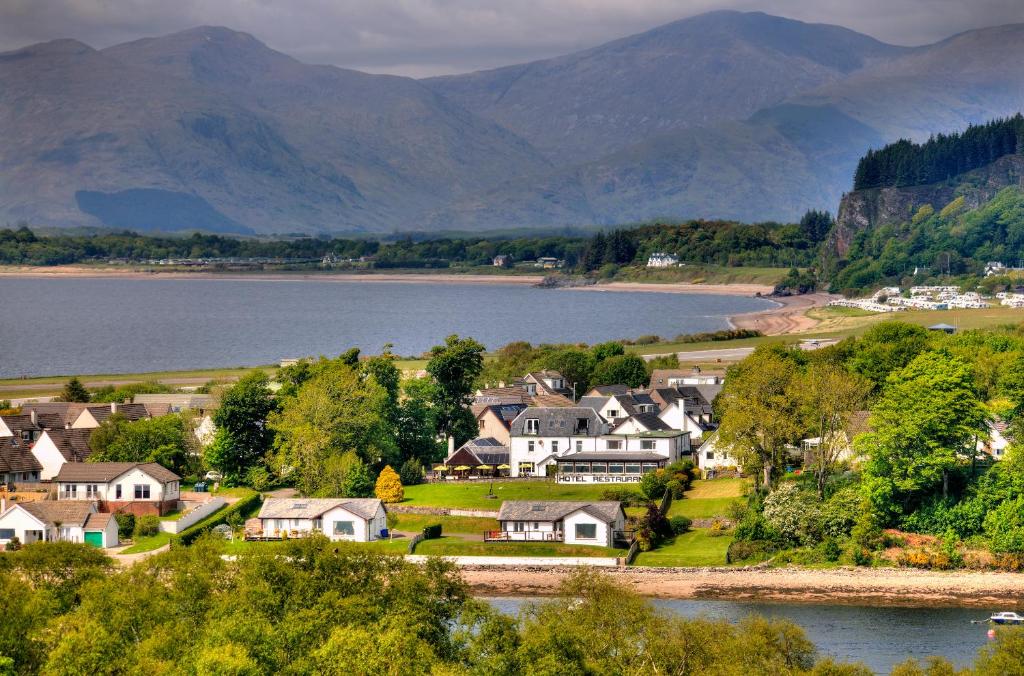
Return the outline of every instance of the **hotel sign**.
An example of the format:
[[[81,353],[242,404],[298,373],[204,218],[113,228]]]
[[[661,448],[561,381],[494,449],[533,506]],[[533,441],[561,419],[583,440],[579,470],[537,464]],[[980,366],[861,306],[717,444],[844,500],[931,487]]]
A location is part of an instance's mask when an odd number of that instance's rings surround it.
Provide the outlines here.
[[[557,483],[581,483],[614,484],[640,483],[641,479],[641,475],[620,475],[566,474],[561,474],[557,476]]]

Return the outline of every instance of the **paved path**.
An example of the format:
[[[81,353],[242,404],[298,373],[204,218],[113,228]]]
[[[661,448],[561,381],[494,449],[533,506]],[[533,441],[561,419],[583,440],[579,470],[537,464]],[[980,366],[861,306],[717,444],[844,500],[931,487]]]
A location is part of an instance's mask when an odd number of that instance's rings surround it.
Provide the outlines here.
[[[107,552],[117,564],[124,567],[128,567],[137,562],[163,552],[169,551],[170,546],[169,543],[150,551],[132,554],[124,554],[118,553],[130,547],[132,545],[126,545],[122,547],[114,548]]]

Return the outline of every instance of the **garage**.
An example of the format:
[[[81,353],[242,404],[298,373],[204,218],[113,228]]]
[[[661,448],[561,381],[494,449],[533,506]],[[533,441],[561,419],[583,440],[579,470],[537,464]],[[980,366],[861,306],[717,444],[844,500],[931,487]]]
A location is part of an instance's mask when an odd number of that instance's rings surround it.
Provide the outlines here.
[[[104,533],[101,531],[97,531],[91,532],[87,531],[84,535],[85,543],[98,548],[103,548],[103,543]]]

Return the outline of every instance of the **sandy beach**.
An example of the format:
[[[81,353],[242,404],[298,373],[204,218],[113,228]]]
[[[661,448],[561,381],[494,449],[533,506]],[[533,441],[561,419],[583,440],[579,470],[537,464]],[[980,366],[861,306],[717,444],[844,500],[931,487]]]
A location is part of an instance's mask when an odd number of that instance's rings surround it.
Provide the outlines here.
[[[735,328],[759,330],[766,335],[781,335],[806,332],[814,329],[818,321],[806,315],[807,310],[816,307],[822,307],[837,296],[825,293],[814,293],[805,295],[782,297],[773,297],[769,299],[780,304],[776,307],[757,312],[736,315],[729,318],[730,322]]]
[[[1024,605],[1024,573],[963,571],[947,572],[897,568],[845,568],[828,570],[793,568],[632,568],[605,570],[613,579],[645,596],[658,598],[748,600],[783,602],[871,605],[974,607],[990,609],[1010,609]],[[541,596],[553,594],[561,580],[573,570],[568,568],[543,569],[523,567],[503,568],[463,567],[461,573],[475,594],[491,596]]]

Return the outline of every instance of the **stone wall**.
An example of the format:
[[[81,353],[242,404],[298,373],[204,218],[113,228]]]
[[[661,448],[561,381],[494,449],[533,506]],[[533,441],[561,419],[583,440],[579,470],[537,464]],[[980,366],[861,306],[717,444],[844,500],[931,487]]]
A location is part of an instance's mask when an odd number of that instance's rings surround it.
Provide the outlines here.
[[[444,508],[407,506],[396,504],[390,504],[386,506],[387,511],[394,513],[400,513],[443,516],[456,516],[490,518],[497,518],[498,510],[475,510]]]

